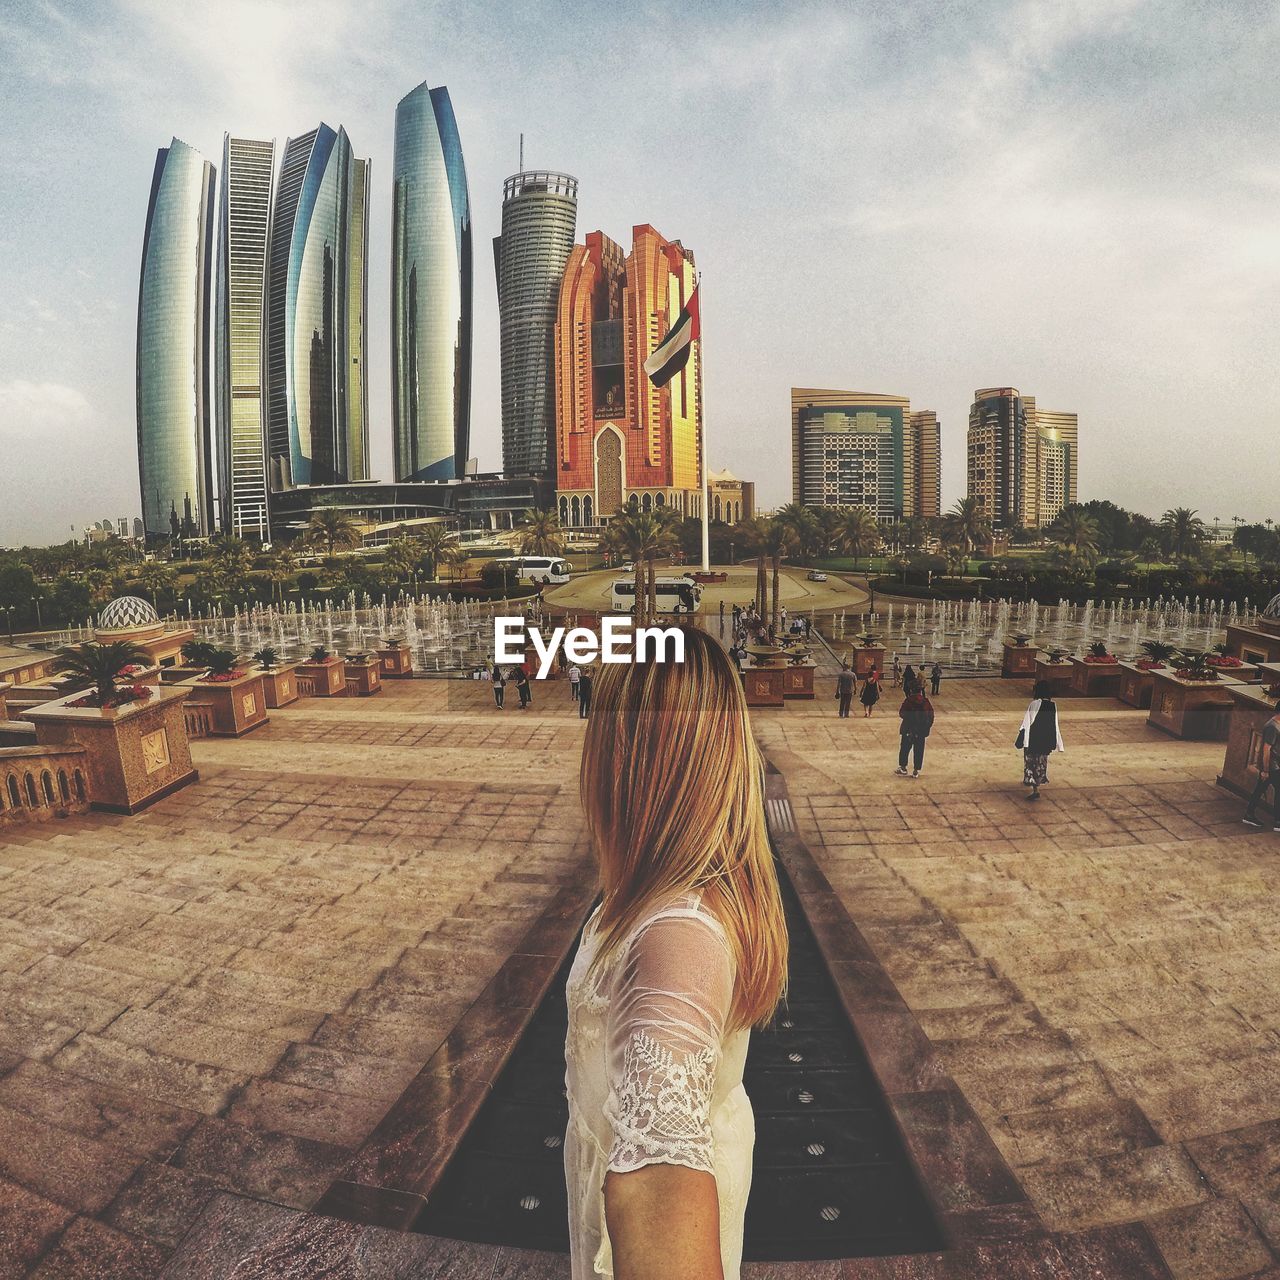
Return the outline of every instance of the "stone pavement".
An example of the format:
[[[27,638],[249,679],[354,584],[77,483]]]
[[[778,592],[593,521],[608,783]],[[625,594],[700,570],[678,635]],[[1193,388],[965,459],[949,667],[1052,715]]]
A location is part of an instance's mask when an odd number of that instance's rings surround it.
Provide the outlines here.
[[[1020,755],[1012,746],[1030,688],[1021,682],[945,681],[921,779],[895,778],[898,696],[891,690],[872,719],[838,720],[830,689],[813,701],[755,717],[761,744],[787,781],[799,826],[818,861],[1052,1230],[1073,1231],[1114,1223],[1144,1221],[1179,1280],[1280,1277],[1280,916],[1280,836],[1240,826],[1241,802],[1213,786],[1223,747],[1171,740],[1110,698],[1060,702],[1066,755],[1053,757],[1043,800],[1028,804],[1020,780]]]
[[[0,836],[0,1277],[153,1277],[209,1199],[221,1192],[303,1209],[317,1198],[465,1011],[561,885],[587,875],[576,788],[581,725],[562,685],[539,691],[536,712],[493,711],[488,686],[463,682],[392,682],[373,700],[304,700],[247,739],[192,744],[201,781],[133,819],[95,815]]]

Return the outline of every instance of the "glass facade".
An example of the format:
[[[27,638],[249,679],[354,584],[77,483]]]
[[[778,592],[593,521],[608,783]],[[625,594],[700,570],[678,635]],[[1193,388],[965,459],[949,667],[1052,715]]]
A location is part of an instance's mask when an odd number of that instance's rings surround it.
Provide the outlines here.
[[[140,278],[137,335],[136,397],[140,487],[144,525],[148,535],[208,534],[212,526],[212,474],[209,392],[209,315],[212,262],[215,170],[199,153],[175,138],[169,147],[158,150],[147,214]]]
[[[263,385],[263,321],[275,143],[224,136],[219,216],[216,347],[218,464],[221,526],[232,534],[268,537],[269,530]]]
[[[367,228],[367,164],[354,161],[346,132],[323,125],[285,144],[269,246],[266,323],[268,446],[272,490],[363,479],[367,453],[363,350]],[[356,419],[351,417],[352,379],[360,380]],[[352,328],[353,306],[358,316],[357,333]],[[352,238],[359,242],[353,257]]]
[[[555,323],[561,283],[575,239],[578,180],[567,174],[528,170],[505,181],[501,235],[493,240],[500,317],[503,468],[510,475],[545,474],[552,471],[555,427],[554,348]],[[593,330],[612,325],[619,386],[623,359],[621,321],[601,321]],[[610,344],[593,334],[593,357]],[[622,397],[617,394],[617,416],[623,416]]]
[[[799,500],[807,505],[865,507],[880,521],[901,519],[905,504],[905,444],[907,403],[848,404],[803,407],[799,412],[802,493]]]
[[[459,477],[464,473],[469,442],[472,323],[472,231],[465,166],[452,107],[446,87],[431,89],[424,82],[399,102],[396,113],[393,180],[392,273],[392,393],[396,480],[439,480]]]

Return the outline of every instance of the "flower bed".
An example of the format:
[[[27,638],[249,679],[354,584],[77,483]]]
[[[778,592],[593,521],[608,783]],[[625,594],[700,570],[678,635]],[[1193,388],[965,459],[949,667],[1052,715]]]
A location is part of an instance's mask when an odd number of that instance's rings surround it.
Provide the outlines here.
[[[1165,662],[1151,659],[1139,659],[1133,664],[1139,671],[1152,671],[1165,669]]]
[[[245,676],[246,672],[242,669],[235,669],[225,672],[211,673],[199,678],[200,683],[221,684],[230,683]]]
[[[81,697],[65,704],[69,707],[111,709],[125,706],[148,699],[152,696],[152,689],[144,684],[119,687],[108,699],[102,700],[96,690],[88,692]]]
[[[1234,668],[1239,668],[1245,665],[1240,658],[1230,655],[1216,655],[1206,659],[1206,664],[1210,667],[1227,669]]]
[[[1083,657],[1082,661],[1089,664],[1103,665],[1106,664],[1114,664],[1118,661],[1113,654],[1088,654]]]

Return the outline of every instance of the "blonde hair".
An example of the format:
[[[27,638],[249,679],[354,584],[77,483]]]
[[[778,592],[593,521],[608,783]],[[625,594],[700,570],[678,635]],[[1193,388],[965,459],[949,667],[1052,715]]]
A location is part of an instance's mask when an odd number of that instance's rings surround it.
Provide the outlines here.
[[[594,966],[604,965],[652,909],[687,891],[701,891],[726,932],[737,969],[732,1025],[737,1028],[765,1024],[773,1014],[786,986],[788,941],[779,888],[763,810],[763,765],[753,737],[740,680],[720,646],[701,631],[685,631],[685,661],[604,665],[595,686],[582,756],[581,796],[600,872],[603,900],[596,928],[601,937]]]

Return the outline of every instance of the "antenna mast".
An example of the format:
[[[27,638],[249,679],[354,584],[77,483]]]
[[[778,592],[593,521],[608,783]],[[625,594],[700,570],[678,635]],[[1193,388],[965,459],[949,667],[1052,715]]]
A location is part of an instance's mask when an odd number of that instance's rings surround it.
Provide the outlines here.
[[[519,172],[523,173],[523,133],[521,132],[519,136]]]

